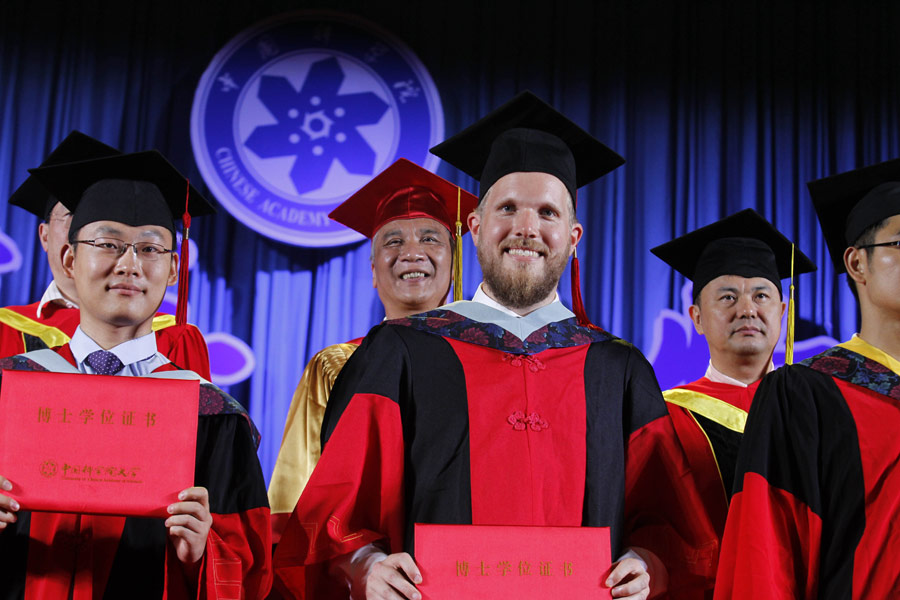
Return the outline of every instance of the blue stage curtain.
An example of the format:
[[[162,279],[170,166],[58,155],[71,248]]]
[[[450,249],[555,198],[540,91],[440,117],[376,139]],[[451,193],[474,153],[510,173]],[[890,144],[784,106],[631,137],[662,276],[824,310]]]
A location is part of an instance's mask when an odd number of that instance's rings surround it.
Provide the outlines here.
[[[489,2],[417,3],[342,1],[295,3],[265,0],[252,3],[90,1],[76,2],[7,2],[0,4],[0,189],[8,195],[69,131],[77,128],[127,152],[157,147],[206,191],[193,160],[189,136],[190,108],[198,78],[216,51],[231,37],[260,19],[299,7],[348,11],[373,21],[405,41],[428,67],[441,92],[449,135],[523,89],[532,89],[627,158],[627,165],[579,192],[579,216],[587,231],[580,249],[583,292],[590,317],[609,330],[645,348],[656,316],[664,307],[680,310],[683,279],[649,253],[648,248],[745,207],[757,208],[819,264],[819,271],[798,281],[799,316],[839,339],[847,338],[857,327],[856,307],[842,279],[835,278],[804,183],[809,180],[900,155],[900,4],[891,1],[856,3],[572,2]],[[384,316],[372,286],[367,243],[331,249],[305,249],[267,240],[221,211],[215,217],[196,220],[193,234],[201,257],[192,279],[190,318],[205,332],[228,331],[251,345],[258,365],[251,379],[229,389],[249,410],[264,436],[259,456],[268,475],[280,443],[285,413],[306,360],[323,346],[361,336]],[[0,276],[0,305],[28,303],[38,298],[51,277],[36,237],[37,220],[15,207],[0,208],[0,228],[16,242],[24,257],[20,270]],[[473,247],[465,241],[465,294],[469,298],[481,278]],[[438,173],[475,191],[474,182],[445,164]],[[567,278],[560,292],[569,303]]]

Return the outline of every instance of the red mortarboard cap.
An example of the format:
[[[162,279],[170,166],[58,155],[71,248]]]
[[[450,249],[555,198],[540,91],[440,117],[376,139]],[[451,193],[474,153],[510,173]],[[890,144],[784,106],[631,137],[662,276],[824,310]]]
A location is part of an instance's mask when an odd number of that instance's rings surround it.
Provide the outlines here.
[[[330,218],[361,233],[371,240],[379,229],[390,221],[401,219],[429,218],[441,222],[453,235],[457,214],[457,200],[459,196],[459,212],[463,235],[467,230],[466,217],[477,205],[478,200],[475,196],[412,162],[401,158],[379,174],[330,213]]]

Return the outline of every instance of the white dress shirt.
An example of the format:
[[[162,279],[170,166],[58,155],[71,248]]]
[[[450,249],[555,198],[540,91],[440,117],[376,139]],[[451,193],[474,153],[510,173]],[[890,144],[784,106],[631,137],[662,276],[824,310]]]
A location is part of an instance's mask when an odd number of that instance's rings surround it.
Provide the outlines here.
[[[486,294],[483,289],[483,282],[478,285],[477,290],[472,299],[473,302],[477,302],[483,304],[510,316],[520,318],[527,315],[521,315],[502,305]],[[555,292],[554,299],[550,304],[556,303],[560,303],[558,292]]]
[[[54,279],[45,291],[38,305],[36,313],[37,318],[41,317],[42,310],[45,305],[50,302],[54,302],[62,305],[67,308],[78,308],[78,305],[63,296]]]
[[[168,358],[158,352],[155,333],[151,333],[122,343],[107,350],[117,356],[125,367],[114,375],[142,376],[148,375],[161,366],[170,362]],[[85,362],[86,357],[92,352],[103,349],[78,326],[68,345],[76,361],[76,366],[81,373],[95,374],[94,370]]]
[[[737,386],[746,388],[748,385],[723,373],[714,367],[711,361],[705,374],[706,378],[713,382]],[[771,359],[765,373],[768,373],[774,370],[774,365]]]

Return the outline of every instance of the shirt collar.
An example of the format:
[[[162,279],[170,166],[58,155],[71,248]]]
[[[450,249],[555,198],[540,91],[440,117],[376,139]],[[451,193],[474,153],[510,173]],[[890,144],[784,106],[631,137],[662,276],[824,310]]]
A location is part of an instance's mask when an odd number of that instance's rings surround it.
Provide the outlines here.
[[[521,318],[528,315],[521,315],[502,305],[487,295],[483,289],[483,282],[478,285],[477,290],[472,299],[472,301],[488,306],[505,314],[517,318]],[[558,292],[555,292],[554,299],[550,304],[560,303]]]
[[[723,373],[714,367],[710,359],[708,368],[705,374],[705,377],[712,382],[731,385],[746,388],[748,385]],[[774,365],[771,359],[765,373],[768,373],[774,370]]]
[[[78,308],[78,305],[63,296],[54,279],[47,288],[42,297],[38,305],[36,315],[39,319],[41,316],[42,310],[45,305],[50,302],[61,304],[67,308]]]
[[[122,343],[107,350],[117,356],[122,363],[126,366],[154,357],[157,353],[156,335],[153,331],[145,335]],[[82,364],[88,355],[97,350],[104,350],[96,342],[85,333],[79,325],[69,343],[69,347],[76,361],[77,367],[81,370]]]

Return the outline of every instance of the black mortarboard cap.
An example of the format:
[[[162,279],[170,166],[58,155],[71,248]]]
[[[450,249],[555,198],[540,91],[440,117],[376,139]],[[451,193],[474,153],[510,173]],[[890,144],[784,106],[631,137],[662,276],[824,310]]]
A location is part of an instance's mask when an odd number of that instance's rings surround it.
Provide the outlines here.
[[[843,258],[845,250],[856,242],[866,229],[889,217],[900,214],[900,158],[808,182],[807,184],[836,273],[845,273]]]
[[[120,154],[118,150],[99,141],[75,129],[41,162],[41,167],[91,159],[112,156]],[[9,199],[9,203],[22,208],[42,219],[46,219],[58,200],[34,175],[30,175],[13,193]]]
[[[623,164],[623,158],[548,104],[530,92],[525,91],[452,137],[432,148],[431,152],[476,179],[480,181],[479,201],[496,181],[507,174],[517,172],[543,172],[556,176],[565,185],[574,201],[576,189],[591,182]]]
[[[186,178],[158,151],[153,150],[31,169],[32,174],[74,214],[69,230],[77,231],[86,224],[101,220],[115,221],[132,226],[157,225],[169,229],[175,235],[174,220],[181,218],[185,211],[188,184]],[[215,213],[214,207],[191,185],[188,202],[191,217]]]
[[[693,296],[695,301],[703,288],[712,280],[723,275],[734,275],[747,278],[762,277],[771,281],[781,293],[781,279],[791,277],[792,242],[753,209],[746,209],[730,216],[686,234],[650,250],[657,256],[694,283]],[[815,264],[799,250],[795,248],[793,274],[800,274],[816,270]]]

